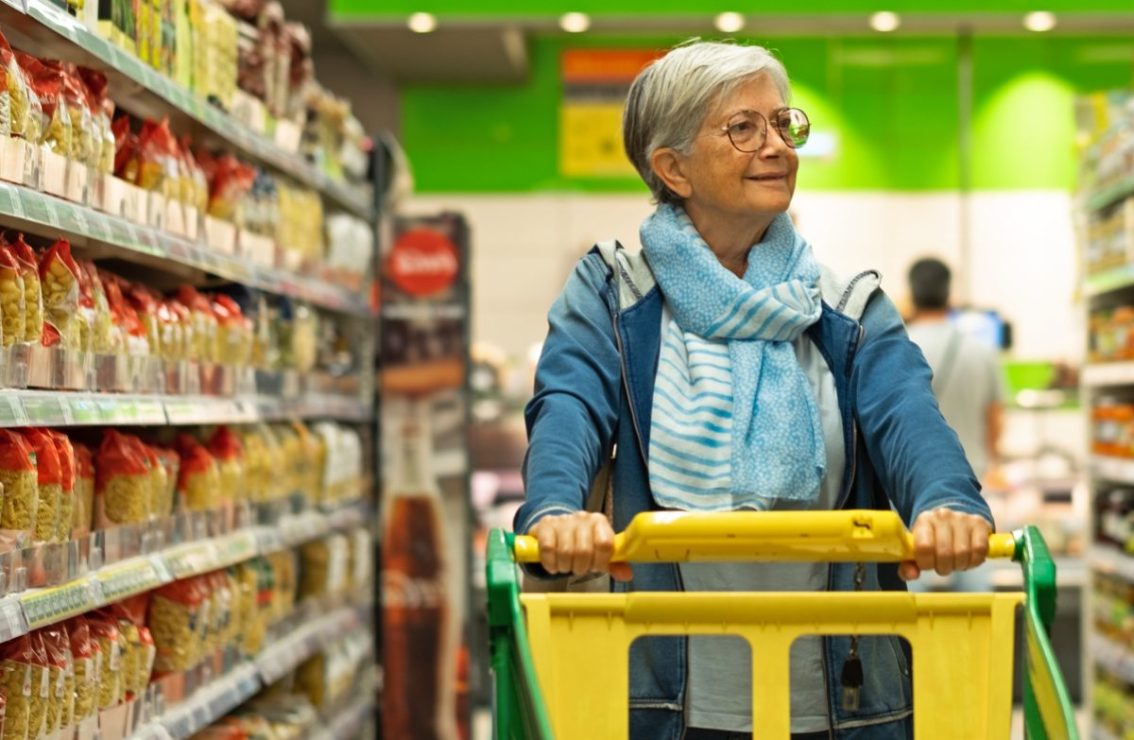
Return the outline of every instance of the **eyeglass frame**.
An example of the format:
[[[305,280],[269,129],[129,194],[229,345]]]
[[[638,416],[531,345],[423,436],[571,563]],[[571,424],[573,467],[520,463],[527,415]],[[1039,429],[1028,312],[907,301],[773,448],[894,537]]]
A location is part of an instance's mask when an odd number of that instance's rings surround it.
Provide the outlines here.
[[[767,145],[769,128],[774,128],[786,146],[794,150],[801,146],[806,144],[807,139],[800,145],[793,145],[781,130],[779,124],[775,123],[759,111],[747,109],[736,113],[754,114],[764,120],[765,124],[763,131],[763,140],[759,146],[750,150],[742,149],[733,139],[729,130],[733,124],[726,123],[719,127],[719,131],[725,135],[736,150],[745,153],[755,153]],[[802,109],[789,106],[784,106],[773,111],[773,117],[777,116],[785,111],[795,110],[802,114],[808,125],[808,138],[809,140],[811,123],[809,116]]]

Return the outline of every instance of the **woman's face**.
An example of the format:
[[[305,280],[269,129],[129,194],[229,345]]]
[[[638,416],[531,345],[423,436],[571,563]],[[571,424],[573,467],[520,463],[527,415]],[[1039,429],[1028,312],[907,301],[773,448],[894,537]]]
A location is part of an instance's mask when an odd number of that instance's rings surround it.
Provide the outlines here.
[[[768,124],[764,143],[761,147],[759,131],[747,148],[758,147],[755,152],[742,152],[735,147],[726,132],[726,127],[736,124],[743,125],[746,118],[763,124],[759,116],[751,116],[752,111],[761,114],[765,120],[772,120],[774,112],[787,105],[769,75],[761,74],[736,87],[731,93],[719,99],[702,124],[689,154],[681,156],[681,168],[687,183],[687,193],[678,192],[686,199],[686,208],[741,218],[770,218],[789,209],[795,187],[798,162],[797,152],[786,144],[775,127]]]

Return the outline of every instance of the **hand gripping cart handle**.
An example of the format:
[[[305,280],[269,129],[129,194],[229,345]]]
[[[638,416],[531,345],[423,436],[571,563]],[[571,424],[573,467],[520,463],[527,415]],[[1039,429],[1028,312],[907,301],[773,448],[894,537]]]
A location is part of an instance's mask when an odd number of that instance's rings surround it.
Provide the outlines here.
[[[753,711],[756,740],[790,739],[789,653],[792,642],[801,635],[899,635],[913,648],[914,740],[1006,740],[1010,734],[1015,615],[1023,604],[1026,636],[1025,721],[1028,740],[1078,739],[1072,707],[1048,637],[1055,612],[1055,565],[1038,530],[1028,527],[1012,534],[994,534],[990,540],[990,557],[1013,558],[1023,569],[1024,593],[912,594],[903,592],[681,593],[638,592],[521,594],[516,564],[539,561],[537,541],[495,529],[489,538],[487,565],[489,627],[496,688],[495,733],[497,740],[626,738],[629,730],[629,647],[636,638],[654,635],[738,635],[750,642],[753,658]],[[804,561],[851,562],[895,562],[912,559],[913,539],[894,511],[843,511],[839,512],[746,512],[717,514],[641,513],[615,540],[614,562]]]

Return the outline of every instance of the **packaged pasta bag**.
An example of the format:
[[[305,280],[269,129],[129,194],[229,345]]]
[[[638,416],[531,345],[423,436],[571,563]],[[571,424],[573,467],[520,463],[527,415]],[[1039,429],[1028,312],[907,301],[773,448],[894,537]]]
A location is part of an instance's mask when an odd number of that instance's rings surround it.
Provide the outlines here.
[[[145,522],[149,514],[151,478],[148,466],[148,459],[140,449],[141,442],[134,438],[111,429],[105,432],[96,456],[95,527],[100,529],[123,524],[135,524]]]
[[[136,311],[124,295],[124,286],[128,288],[128,284],[113,274],[101,270],[100,275],[107,297],[113,322],[118,326],[123,338],[127,354],[134,356],[147,356],[151,351],[145,328]]]
[[[159,507],[154,513],[158,518],[170,516],[177,508],[177,488],[179,480],[180,462],[180,457],[176,450],[161,445],[151,446],[165,472],[164,479],[166,487],[159,497]]]
[[[95,473],[93,456],[89,447],[82,443],[72,442],[75,456],[75,489],[72,523],[73,537],[80,538],[90,533],[93,521],[95,482]]]
[[[157,448],[147,445],[145,451],[149,460],[151,479],[151,488],[150,517],[155,518],[165,518],[172,514],[173,499],[170,494],[169,479],[169,471],[163,463]]]
[[[192,436],[186,433],[182,433],[177,436],[176,447],[180,457],[180,465],[178,485],[178,496],[184,508],[189,511],[205,511],[218,508],[221,502],[220,486],[220,474],[216,461],[206,448]]]
[[[188,360],[192,358],[196,344],[196,339],[192,311],[175,298],[169,298],[165,303],[171,316],[175,318],[174,322],[179,340],[179,359]]]
[[[94,328],[96,316],[92,285],[87,272],[80,262],[76,259],[79,290],[78,313],[72,318],[78,338],[78,347],[81,351],[89,353],[94,351]]]
[[[24,285],[19,265],[10,249],[0,246],[0,336],[3,346],[10,346],[23,341],[26,316]]]
[[[58,343],[65,349],[77,349],[79,337],[74,318],[78,312],[80,299],[79,268],[72,256],[69,242],[59,239],[44,253],[39,260],[39,273],[42,287],[45,322],[43,344],[51,347]]]
[[[204,169],[192,152],[190,138],[186,136],[181,139],[180,151],[183,161],[183,168],[188,174],[187,185],[189,189],[186,203],[196,209],[201,215],[207,211],[209,199],[209,183]]]
[[[211,302],[203,295],[191,286],[183,285],[177,293],[177,300],[191,311],[192,315],[193,339],[193,354],[192,359],[202,362],[217,362],[219,354],[218,347],[218,337],[219,329],[216,315]]]
[[[33,691],[38,690],[38,697],[33,696],[29,721],[29,737],[32,736],[32,728],[40,728],[39,732],[46,735],[54,731],[50,716],[51,704],[51,682],[50,663],[41,632],[37,631],[30,634],[32,651],[34,661],[32,671]],[[56,716],[54,725],[59,722]]]
[[[149,594],[141,594],[110,606],[104,611],[118,620],[119,631],[126,643],[123,653],[123,668],[122,677],[124,691],[135,696],[141,696],[149,685],[155,652],[152,637],[145,625],[147,610],[149,606]]]
[[[139,136],[132,129],[130,115],[121,112],[112,122],[112,134],[115,139],[115,154],[113,174],[131,184],[136,184],[140,176],[141,166]]]
[[[0,33],[0,66],[4,73],[4,92],[6,99],[8,112],[6,130],[12,136],[25,139],[36,144],[40,142],[43,128],[42,111],[38,96],[33,91],[30,79],[18,63],[15,53],[5,38]]]
[[[160,193],[167,198],[176,198],[179,191],[179,169],[176,153],[177,144],[169,128],[168,119],[159,121],[145,120],[139,135],[139,158],[140,166],[136,185],[147,191]]]
[[[43,132],[40,141],[56,154],[67,157],[72,150],[73,127],[64,97],[64,75],[62,70],[50,67],[34,56],[18,50],[16,56],[18,62],[31,81],[33,91],[39,99],[46,128]]]
[[[79,267],[86,275],[93,305],[93,318],[92,327],[93,331],[92,346],[94,352],[102,354],[112,354],[118,352],[122,343],[121,333],[114,323],[105,289],[97,268],[91,260],[78,260]]]
[[[195,577],[171,583],[153,592],[147,617],[147,625],[152,635],[156,650],[154,669],[156,675],[182,672],[196,666],[204,652],[204,638],[208,623],[207,595]]]
[[[102,657],[99,674],[96,707],[100,709],[109,709],[121,703],[123,697],[122,674],[122,650],[121,637],[117,624],[117,620],[100,612],[96,611],[85,616],[89,627],[91,639],[98,644]]]
[[[287,497],[299,491],[302,477],[301,464],[302,448],[300,439],[292,427],[287,424],[276,424],[271,426],[278,449],[278,460],[284,466],[275,469],[282,486],[282,496]]]
[[[64,624],[56,624],[40,630],[47,655],[50,671],[49,703],[47,729],[48,734],[55,728],[67,728],[75,724],[75,674],[69,634]]]
[[[32,446],[21,433],[8,429],[0,429],[0,483],[3,489],[3,501],[0,507],[0,529],[34,534],[37,516],[38,492],[38,478],[36,454]]]
[[[54,540],[60,542],[71,540],[72,527],[76,497],[75,492],[75,484],[77,477],[77,461],[74,446],[68,437],[61,432],[51,430],[50,435],[59,458],[61,477],[61,487]]]
[[[228,501],[242,500],[246,498],[245,469],[243,446],[239,437],[230,427],[222,425],[216,429],[207,441],[207,447],[217,463],[222,498]]]
[[[38,267],[38,260],[34,252],[25,240],[23,234],[16,232],[5,232],[3,239],[18,263],[23,282],[25,317],[23,343],[39,344],[42,338],[44,319],[43,297]]]
[[[34,530],[35,541],[50,542],[55,538],[62,488],[62,471],[57,449],[49,430],[33,428],[24,431],[24,436],[35,452],[38,475],[38,499]]]
[[[61,98],[66,110],[71,129],[70,147],[64,154],[74,161],[87,165],[92,164],[91,154],[94,143],[94,121],[86,88],[79,76],[76,65],[58,60],[43,60],[42,64],[54,75],[58,75],[61,82]]]
[[[2,736],[4,740],[24,740],[28,738],[38,737],[42,734],[45,711],[43,693],[43,670],[37,670],[37,657],[31,635],[25,635],[0,645],[0,687],[7,701],[5,721]]]
[[[245,485],[248,500],[255,502],[261,502],[267,500],[267,492],[272,474],[271,465],[266,441],[256,427],[243,427],[240,433],[244,452],[245,468]]]
[[[105,174],[113,174],[116,149],[116,144],[113,128],[114,104],[108,93],[108,83],[105,73],[79,66],[78,72],[86,89],[90,108],[92,112],[94,129],[92,135],[92,166],[97,170]]]
[[[143,623],[138,625],[138,634],[141,646],[141,656],[138,669],[138,680],[143,682],[140,690],[144,692],[153,673],[156,657],[156,646],[150,629]]]
[[[234,567],[233,571],[236,588],[238,608],[236,612],[239,620],[239,645],[243,654],[249,656],[257,654],[262,649],[266,627],[266,623],[262,616],[259,600],[259,570],[253,561],[247,561]]]
[[[74,707],[73,714],[76,724],[95,715],[98,709],[99,688],[102,658],[100,646],[92,637],[87,619],[82,615],[66,621],[65,627],[70,639],[71,656],[74,673]]]
[[[250,364],[253,347],[252,325],[243,314],[238,304],[229,295],[219,294],[212,297],[214,313],[218,322],[220,363],[242,367]]]
[[[168,357],[167,351],[162,341],[158,312],[160,296],[150,288],[134,283],[127,286],[124,292],[124,296],[136,313],[144,329],[151,354],[164,358]]]
[[[232,155],[225,154],[215,159],[211,178],[208,211],[211,216],[241,225],[242,219],[241,213],[245,201],[250,193],[256,178],[256,170],[250,166],[241,162]]]

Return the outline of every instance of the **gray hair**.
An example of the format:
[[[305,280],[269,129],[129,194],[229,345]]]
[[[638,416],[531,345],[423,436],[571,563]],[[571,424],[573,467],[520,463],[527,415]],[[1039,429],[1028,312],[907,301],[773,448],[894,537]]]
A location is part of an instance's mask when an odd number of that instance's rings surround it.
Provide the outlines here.
[[[623,115],[623,141],[626,154],[653,194],[655,202],[679,203],[682,199],[669,190],[651,168],[651,157],[658,148],[669,147],[686,154],[691,150],[692,142],[713,102],[753,76],[768,73],[786,103],[790,97],[790,88],[785,67],[766,48],[726,42],[704,42],[695,40],[672,49],[641,71],[631,85]]]

